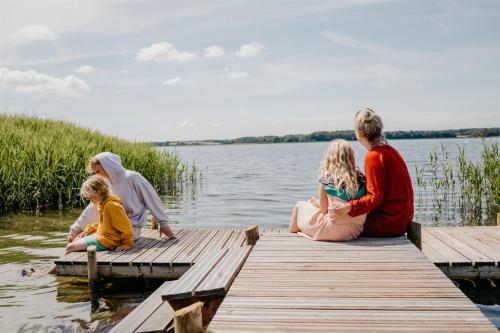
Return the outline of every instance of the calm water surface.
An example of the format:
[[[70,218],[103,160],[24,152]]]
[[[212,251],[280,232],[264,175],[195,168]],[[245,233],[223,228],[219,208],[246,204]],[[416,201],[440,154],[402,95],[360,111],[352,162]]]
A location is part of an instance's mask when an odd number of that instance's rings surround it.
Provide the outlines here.
[[[0,218],[0,332],[105,332],[148,296],[153,286],[148,286],[144,283],[117,282],[104,286],[95,300],[91,302],[85,279],[55,277],[36,273],[31,277],[22,277],[21,269],[34,268],[37,273],[47,270],[54,259],[62,254],[68,227],[78,215],[79,210],[63,214],[47,213],[37,217],[17,215]],[[176,150],[186,162],[194,162],[203,171],[203,181],[195,187],[185,188],[180,195],[164,198],[167,210],[175,227],[203,228],[208,227],[243,227],[253,224],[259,224],[264,227],[287,227],[290,212],[296,201],[305,199],[317,194],[317,172],[328,143],[299,143],[290,144],[203,146],[168,148]],[[485,215],[474,221],[464,219],[453,205],[439,211],[428,192],[415,186],[415,164],[422,165],[428,160],[429,152],[445,144],[453,157],[457,155],[457,145],[466,145],[466,157],[472,160],[478,160],[482,151],[480,139],[450,139],[446,140],[400,140],[391,142],[402,154],[408,164],[415,188],[415,220],[427,225],[448,225],[495,224],[494,219]],[[358,167],[363,168],[364,148],[354,142]],[[499,316],[498,307],[484,307],[491,317]]]

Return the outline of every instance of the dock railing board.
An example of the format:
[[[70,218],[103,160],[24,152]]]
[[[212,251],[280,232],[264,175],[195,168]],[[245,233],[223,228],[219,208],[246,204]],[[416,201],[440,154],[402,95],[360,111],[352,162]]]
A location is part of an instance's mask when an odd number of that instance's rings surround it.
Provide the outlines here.
[[[375,239],[363,238],[350,242],[315,242],[283,232],[264,232],[245,262],[208,328],[208,332],[297,332],[312,331],[316,332],[375,331],[464,332],[497,332],[496,328],[485,318],[477,307],[428,259],[405,237],[389,239]]]

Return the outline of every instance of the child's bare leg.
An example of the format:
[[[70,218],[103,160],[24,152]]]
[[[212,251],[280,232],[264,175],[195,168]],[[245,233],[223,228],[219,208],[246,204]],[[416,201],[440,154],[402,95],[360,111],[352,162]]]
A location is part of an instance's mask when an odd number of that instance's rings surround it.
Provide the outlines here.
[[[68,244],[67,245],[65,251],[65,255],[72,252],[81,251],[86,249],[86,243],[84,239],[80,238]],[[46,273],[51,274],[55,274],[56,272],[56,265],[53,265],[49,271]]]
[[[294,208],[292,214],[290,222],[289,231],[291,233],[295,233],[299,231],[301,231],[300,230],[297,225],[297,219],[298,207],[298,203]]]
[[[73,252],[85,250],[87,246],[84,238],[79,238],[74,241],[70,243],[66,246],[65,254],[67,254]]]

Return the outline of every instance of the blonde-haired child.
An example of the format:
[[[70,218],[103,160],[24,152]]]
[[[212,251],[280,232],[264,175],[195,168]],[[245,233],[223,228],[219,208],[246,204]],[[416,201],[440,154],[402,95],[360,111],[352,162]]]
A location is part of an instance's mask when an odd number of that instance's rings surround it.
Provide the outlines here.
[[[88,225],[76,240],[69,243],[66,247],[65,254],[72,252],[81,251],[92,245],[95,246],[97,251],[109,251],[107,250],[121,251],[130,249],[134,243],[132,224],[127,215],[123,207],[123,203],[119,197],[110,193],[108,182],[105,178],[99,175],[93,175],[86,180],[82,185],[80,192],[81,196],[95,204],[98,205],[99,215],[99,219],[96,223]],[[49,272],[50,273],[55,273],[55,265]]]
[[[343,202],[362,197],[366,192],[364,175],[355,169],[355,159],[353,146],[344,140],[335,140],[330,144],[320,169],[319,178],[320,185],[319,190],[319,200],[313,197],[308,201],[299,201],[293,211],[289,230],[293,233],[299,232],[303,237],[315,240],[346,241],[358,238],[363,230],[363,224],[366,218],[366,214],[355,217],[347,216],[340,217],[335,215],[330,208],[335,202]]]

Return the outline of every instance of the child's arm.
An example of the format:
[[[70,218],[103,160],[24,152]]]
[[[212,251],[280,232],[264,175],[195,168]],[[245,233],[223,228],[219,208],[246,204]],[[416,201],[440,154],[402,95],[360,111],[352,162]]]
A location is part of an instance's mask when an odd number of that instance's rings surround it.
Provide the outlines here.
[[[323,184],[321,183],[319,188],[320,206],[320,211],[321,213],[326,214],[328,211],[328,197]]]
[[[134,241],[133,235],[132,224],[127,215],[122,205],[113,203],[109,204],[106,210],[107,217],[111,222],[113,226],[120,234],[121,239],[121,243],[118,247],[118,250],[126,250],[130,249],[133,245]]]

